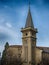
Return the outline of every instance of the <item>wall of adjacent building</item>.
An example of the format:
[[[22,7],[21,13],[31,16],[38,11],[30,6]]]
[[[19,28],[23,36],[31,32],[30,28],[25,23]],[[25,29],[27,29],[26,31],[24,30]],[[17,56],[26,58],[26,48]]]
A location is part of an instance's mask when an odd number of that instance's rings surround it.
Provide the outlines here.
[[[42,60],[45,64],[45,62],[48,63],[49,63],[49,52],[42,52]]]
[[[42,50],[41,50],[37,48],[36,49],[36,64],[40,63],[42,60]]]

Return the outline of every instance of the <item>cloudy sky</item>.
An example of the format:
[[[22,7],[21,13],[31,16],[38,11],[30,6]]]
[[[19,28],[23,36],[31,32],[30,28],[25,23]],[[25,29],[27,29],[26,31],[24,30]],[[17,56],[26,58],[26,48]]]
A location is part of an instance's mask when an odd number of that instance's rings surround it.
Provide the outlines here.
[[[28,12],[28,4],[29,0],[0,0],[0,51],[1,53],[3,49],[6,42],[9,42],[10,46],[12,43],[12,45],[19,44],[21,45],[22,43],[22,38],[21,40],[22,35],[21,31],[20,33],[22,27],[26,26],[25,25]],[[37,46],[48,46],[49,48],[49,0],[30,0],[30,7],[33,21],[34,25],[34,27],[38,29],[37,40]]]

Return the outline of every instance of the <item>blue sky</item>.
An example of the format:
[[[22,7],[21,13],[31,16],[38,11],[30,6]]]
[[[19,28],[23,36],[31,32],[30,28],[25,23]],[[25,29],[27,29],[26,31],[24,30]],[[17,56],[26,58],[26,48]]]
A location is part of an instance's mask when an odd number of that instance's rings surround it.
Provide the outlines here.
[[[22,33],[20,32],[22,27],[26,26],[25,25],[28,12],[28,4],[29,0],[0,0],[0,51],[1,53],[3,49],[6,42],[9,42],[10,46],[12,43],[12,45],[19,44],[21,45],[22,43],[22,38],[21,40],[22,36]],[[30,7],[33,21],[34,25],[34,27],[38,29],[37,38],[37,46],[45,46],[49,47],[49,0],[30,0]]]

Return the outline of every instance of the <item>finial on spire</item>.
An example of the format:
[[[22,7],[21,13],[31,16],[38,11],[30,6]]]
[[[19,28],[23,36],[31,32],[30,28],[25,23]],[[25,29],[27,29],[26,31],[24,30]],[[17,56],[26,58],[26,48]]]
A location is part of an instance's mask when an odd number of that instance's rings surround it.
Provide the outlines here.
[[[29,1],[29,10],[30,8],[30,0]]]

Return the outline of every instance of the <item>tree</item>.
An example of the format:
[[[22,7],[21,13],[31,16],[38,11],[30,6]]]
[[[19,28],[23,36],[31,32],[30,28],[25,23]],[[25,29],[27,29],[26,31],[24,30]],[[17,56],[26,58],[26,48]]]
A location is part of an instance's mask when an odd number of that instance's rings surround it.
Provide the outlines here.
[[[5,50],[9,47],[9,43],[7,41],[5,45]]]
[[[6,63],[6,52],[9,46],[8,42],[6,42],[5,47],[5,49],[3,51],[1,61],[1,65],[5,65]]]

